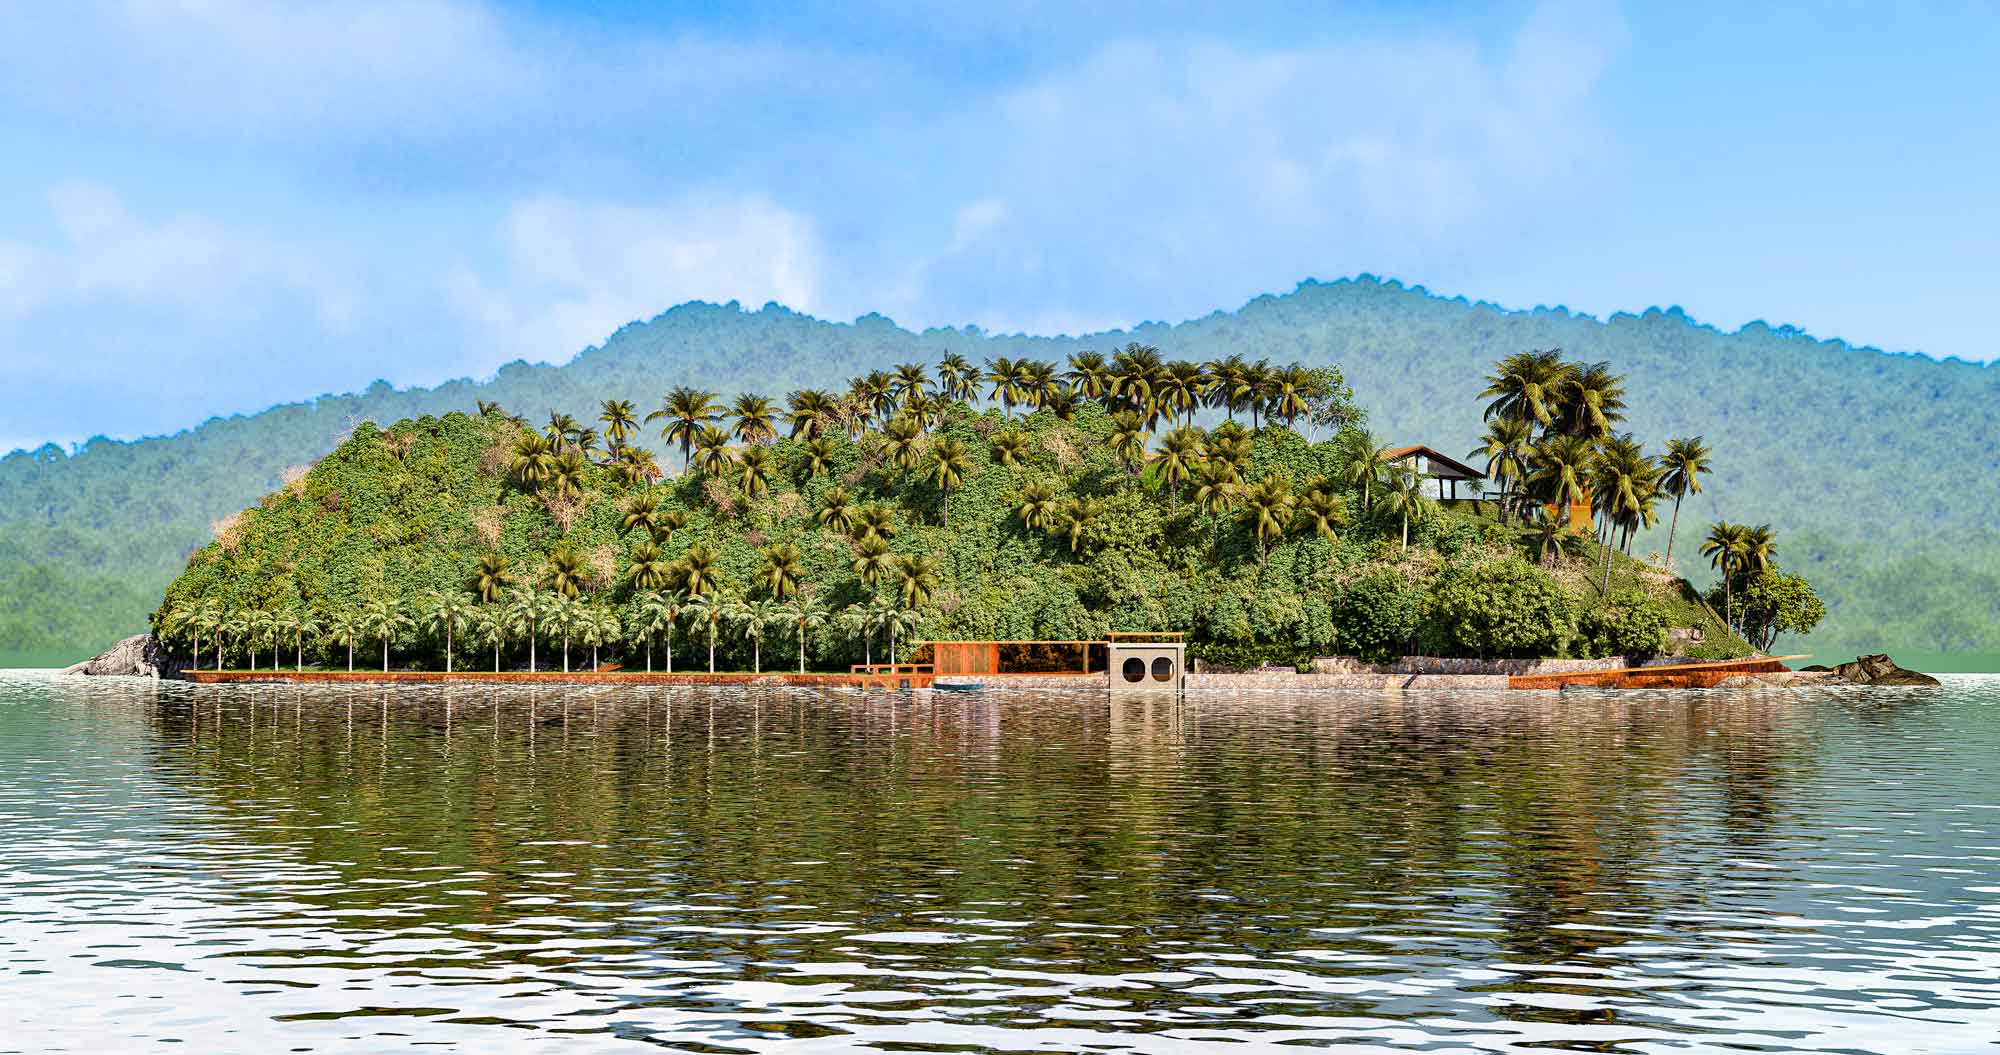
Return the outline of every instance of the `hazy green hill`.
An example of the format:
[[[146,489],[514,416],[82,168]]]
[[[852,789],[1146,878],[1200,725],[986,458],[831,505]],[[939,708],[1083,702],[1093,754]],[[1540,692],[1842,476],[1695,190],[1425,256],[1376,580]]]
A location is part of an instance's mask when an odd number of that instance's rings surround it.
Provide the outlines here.
[[[1341,365],[1383,436],[1464,451],[1479,431],[1477,392],[1488,363],[1506,352],[1559,345],[1574,359],[1609,360],[1630,382],[1633,431],[1653,446],[1671,435],[1702,433],[1716,449],[1720,472],[1682,512],[1684,534],[1715,516],[1772,523],[1780,534],[1782,560],[1818,584],[1831,614],[1811,645],[1827,653],[1873,648],[2000,651],[2000,539],[1991,528],[1991,509],[2000,508],[2000,453],[1990,441],[2000,423],[2000,373],[1991,367],[1890,355],[1758,325],[1727,335],[1667,311],[1595,321],[1559,309],[1512,312],[1366,278],[1301,288],[1189,322],[1072,339],[1001,337],[954,329],[909,333],[878,317],[833,325],[781,309],[690,304],[621,331],[560,367],[511,364],[489,381],[398,392],[380,383],[361,393],[278,407],[258,415],[215,420],[180,435],[131,443],[94,442],[73,456],[51,448],[0,459],[0,650],[59,648],[81,653],[141,627],[160,590],[210,536],[210,524],[282,484],[286,469],[324,455],[357,423],[468,409],[481,397],[535,418],[554,407],[590,420],[600,398],[653,399],[676,383],[778,394],[803,384],[837,385],[856,372],[955,351],[977,361],[1000,354],[1058,358],[1077,348],[1108,350],[1133,338],[1159,347],[1166,356],[1205,359],[1231,353]],[[1689,539],[1675,553],[1682,570],[1696,570]]]

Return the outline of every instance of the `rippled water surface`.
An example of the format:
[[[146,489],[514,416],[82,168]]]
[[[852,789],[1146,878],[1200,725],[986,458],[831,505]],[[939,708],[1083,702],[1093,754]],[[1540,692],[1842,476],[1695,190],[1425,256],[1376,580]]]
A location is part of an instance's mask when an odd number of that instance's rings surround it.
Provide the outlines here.
[[[11,672],[0,685],[0,1051],[116,1051],[176,1042],[201,1052],[674,1049],[693,1051],[1255,1050],[1301,1044],[1456,1051],[1974,1051],[2000,1039],[2000,677],[1956,677],[1931,692],[1192,697],[1183,704],[1128,705],[1031,694],[876,696],[789,691],[206,688]]]

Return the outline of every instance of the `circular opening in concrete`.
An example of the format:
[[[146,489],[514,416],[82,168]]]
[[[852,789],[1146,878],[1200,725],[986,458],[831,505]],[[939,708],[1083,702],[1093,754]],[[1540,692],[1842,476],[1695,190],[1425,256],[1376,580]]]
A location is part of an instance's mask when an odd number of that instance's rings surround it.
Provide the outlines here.
[[[1145,677],[1145,664],[1143,660],[1137,657],[1128,657],[1122,665],[1122,672],[1125,680],[1132,683],[1137,683],[1143,681]]]
[[[1163,656],[1152,660],[1151,671],[1154,681],[1165,682],[1172,680],[1174,664],[1171,659]]]

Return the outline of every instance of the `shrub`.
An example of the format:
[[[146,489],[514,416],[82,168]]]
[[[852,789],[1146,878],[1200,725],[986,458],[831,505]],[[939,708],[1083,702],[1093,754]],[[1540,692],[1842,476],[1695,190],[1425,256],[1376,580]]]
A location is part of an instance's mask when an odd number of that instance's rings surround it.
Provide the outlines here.
[[[1384,569],[1367,573],[1348,587],[1335,614],[1336,640],[1342,649],[1371,662],[1386,662],[1396,658],[1416,632],[1421,616],[1421,593],[1398,574]]]
[[[1425,608],[1434,632],[1455,648],[1480,657],[1532,657],[1554,655],[1573,631],[1575,619],[1572,601],[1549,574],[1517,558],[1455,569],[1440,580]]]
[[[1670,620],[1664,604],[1639,590],[1626,590],[1614,594],[1586,612],[1579,621],[1578,650],[1588,657],[1599,658],[1612,656],[1645,657],[1658,654],[1665,648]]]

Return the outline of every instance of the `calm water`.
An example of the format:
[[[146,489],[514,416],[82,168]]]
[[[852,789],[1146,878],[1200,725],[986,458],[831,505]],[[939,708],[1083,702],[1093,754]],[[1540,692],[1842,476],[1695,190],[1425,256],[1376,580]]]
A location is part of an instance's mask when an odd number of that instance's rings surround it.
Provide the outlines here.
[[[176,1040],[201,1052],[675,1049],[694,1051],[1249,1051],[1305,1044],[1457,1051],[1992,1051],[2000,1014],[2000,678],[1958,677],[1934,693],[1225,697],[1129,708],[1050,697],[874,696],[789,692],[210,689],[0,673],[0,1009],[0,1051],[130,1051]]]

